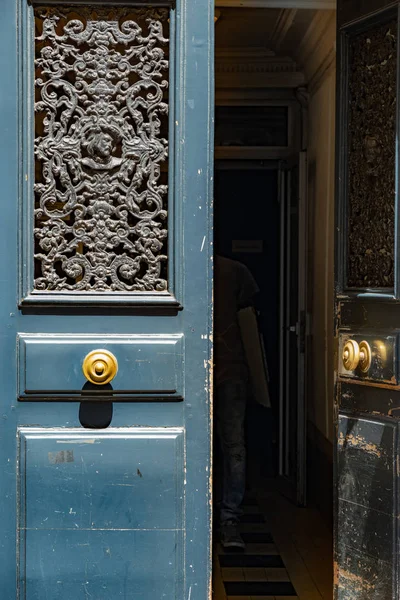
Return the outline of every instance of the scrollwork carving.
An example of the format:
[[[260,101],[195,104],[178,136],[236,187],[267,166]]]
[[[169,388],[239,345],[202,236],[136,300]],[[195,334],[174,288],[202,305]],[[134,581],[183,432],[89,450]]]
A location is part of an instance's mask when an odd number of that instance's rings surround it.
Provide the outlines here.
[[[397,50],[397,20],[373,26],[368,31],[355,35],[350,41],[349,51],[351,68],[349,75],[349,89],[348,194],[347,286],[355,288],[393,288],[395,269],[395,204],[396,126]]]
[[[36,8],[35,109],[35,289],[43,291],[114,292],[166,291],[167,189],[165,173],[168,145],[162,131],[166,123],[168,107],[165,97],[168,84],[167,38],[165,34],[169,10],[160,8],[133,9],[78,6],[68,7]]]

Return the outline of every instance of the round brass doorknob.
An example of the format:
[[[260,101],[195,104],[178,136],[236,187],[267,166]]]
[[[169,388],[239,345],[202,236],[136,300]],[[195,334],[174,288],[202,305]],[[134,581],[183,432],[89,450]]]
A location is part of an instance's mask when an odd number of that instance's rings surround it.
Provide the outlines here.
[[[372,358],[371,349],[367,341],[363,341],[359,344],[354,340],[348,340],[343,349],[342,359],[345,370],[350,371],[354,371],[359,367],[363,373],[367,373],[371,366]]]
[[[84,359],[82,366],[83,373],[89,382],[96,385],[104,385],[110,382],[116,376],[118,369],[118,363],[116,358],[109,350],[99,349],[90,352]]]
[[[343,363],[345,370],[350,371],[354,371],[357,367],[359,363],[360,357],[360,350],[359,345],[356,341],[352,340],[348,340],[345,345],[343,349],[343,353],[342,357]]]
[[[372,360],[372,355],[370,346],[367,341],[362,341],[359,346],[360,352],[360,357],[359,366],[360,370],[364,373],[368,372],[371,366]]]

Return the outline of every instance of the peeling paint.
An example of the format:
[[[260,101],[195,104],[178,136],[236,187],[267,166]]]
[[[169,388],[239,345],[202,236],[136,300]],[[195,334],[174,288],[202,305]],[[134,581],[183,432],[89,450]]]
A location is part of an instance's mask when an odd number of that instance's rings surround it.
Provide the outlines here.
[[[345,437],[343,433],[341,432],[338,439],[338,446],[342,448],[346,446],[350,446],[354,448],[358,448],[368,453],[374,455],[379,458],[383,457],[382,456],[382,452],[377,444],[370,443],[366,439],[359,435],[349,434]]]
[[[376,588],[373,584],[366,581],[362,577],[350,572],[340,568],[339,574],[339,578],[338,587],[346,590],[349,594],[351,591],[356,592],[370,592]]]

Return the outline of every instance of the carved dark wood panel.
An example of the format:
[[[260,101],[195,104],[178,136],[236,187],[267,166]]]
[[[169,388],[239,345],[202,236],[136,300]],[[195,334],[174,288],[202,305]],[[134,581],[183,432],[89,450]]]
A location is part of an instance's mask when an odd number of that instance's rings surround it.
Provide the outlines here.
[[[72,6],[35,7],[35,289],[40,291],[107,292],[165,291],[167,287],[167,198],[168,106],[166,96],[168,85],[168,8],[124,8]]]
[[[349,44],[349,76],[348,169],[348,228],[347,287],[364,288],[394,288],[394,231],[395,209],[395,163],[397,56],[397,21],[394,19],[351,38]]]

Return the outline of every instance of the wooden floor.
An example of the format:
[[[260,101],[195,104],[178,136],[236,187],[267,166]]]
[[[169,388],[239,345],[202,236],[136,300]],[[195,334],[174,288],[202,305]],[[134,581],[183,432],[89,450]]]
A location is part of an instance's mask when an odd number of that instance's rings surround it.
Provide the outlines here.
[[[241,529],[248,541],[245,556],[242,561],[239,555],[226,555],[217,543],[214,550],[213,600],[332,600],[333,595],[332,552],[332,535],[316,510],[298,508],[276,492],[253,494],[251,501],[245,504],[245,513]],[[262,595],[264,589],[272,590],[266,595]],[[240,595],[243,589],[247,591],[245,595]]]

